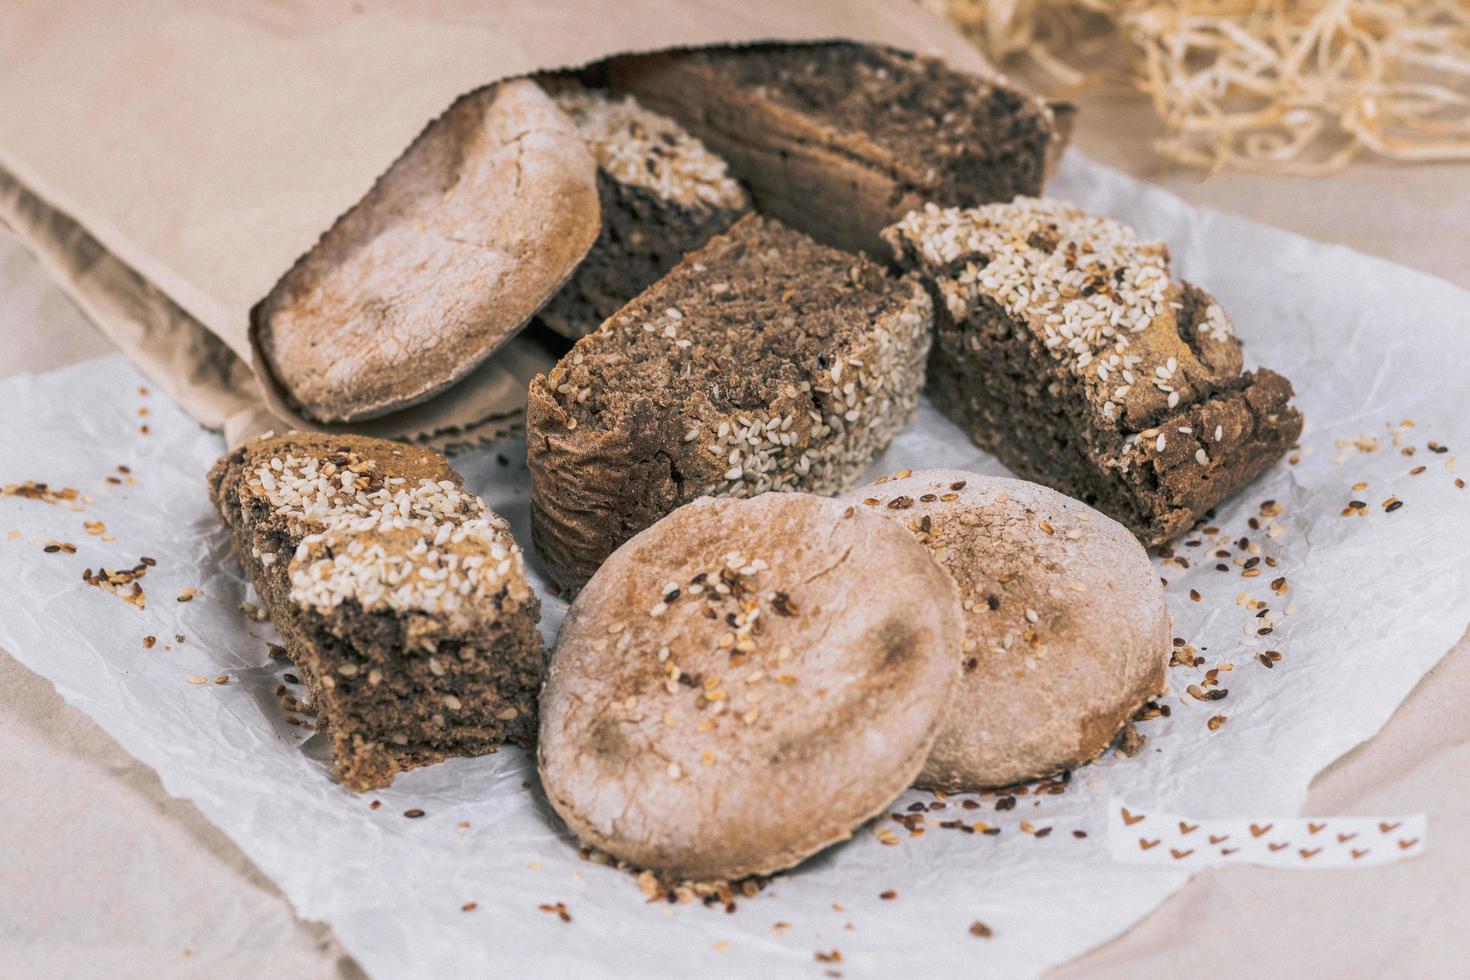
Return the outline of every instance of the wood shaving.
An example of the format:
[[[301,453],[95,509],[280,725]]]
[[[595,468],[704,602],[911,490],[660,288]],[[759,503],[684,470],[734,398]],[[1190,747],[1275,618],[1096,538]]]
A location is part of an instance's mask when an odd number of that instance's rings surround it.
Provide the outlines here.
[[[1232,168],[1270,174],[1313,176],[1334,172],[1364,152],[1404,162],[1470,160],[1470,1],[1453,0],[1174,0],[925,0],[949,17],[999,65],[1025,58],[1060,82],[1059,97],[1098,83],[1108,74],[1081,67],[1105,51],[1130,86],[1149,98],[1166,131],[1155,147],[1165,158],[1211,171]]]

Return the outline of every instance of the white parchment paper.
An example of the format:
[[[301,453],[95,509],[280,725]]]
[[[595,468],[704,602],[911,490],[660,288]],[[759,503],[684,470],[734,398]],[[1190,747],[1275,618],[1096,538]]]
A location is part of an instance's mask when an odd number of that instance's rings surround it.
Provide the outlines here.
[[[1408,269],[1217,213],[1194,211],[1172,196],[1071,154],[1051,192],[1167,240],[1179,270],[1217,295],[1246,343],[1248,357],[1292,378],[1308,423],[1300,450],[1218,511],[1211,532],[1160,561],[1178,636],[1205,662],[1170,670],[1169,715],[1142,723],[1143,750],[1079,770],[1063,793],[974,798],[951,798],[917,822],[907,807],[941,801],[911,792],[893,804],[913,827],[884,819],[779,879],[735,910],[645,902],[629,875],[583,860],[538,793],[533,763],[518,749],[406,773],[389,790],[359,797],[328,781],[321,740],[288,723],[274,691],[290,666],[267,657],[270,629],[238,611],[247,591],[205,495],[203,474],[224,447],[146,384],[120,355],[0,383],[0,484],[40,481],[89,495],[82,511],[9,496],[0,500],[0,643],[157,772],[170,793],[192,800],[280,885],[302,918],[322,920],[373,976],[814,975],[878,976],[914,972],[1033,974],[1107,940],[1140,918],[1188,878],[1186,868],[1114,862],[1104,840],[1108,799],[1199,818],[1297,814],[1312,775],[1377,729],[1470,622],[1470,491],[1456,487],[1455,451],[1470,444],[1470,294]],[[939,466],[1005,472],[926,405],[873,471]],[[467,481],[529,541],[524,447],[510,444],[457,457]],[[144,555],[157,561],[142,580],[148,601],[142,610],[82,581],[83,568],[130,568]],[[544,627],[550,641],[564,610],[548,597]],[[1000,828],[990,835],[940,826],[954,820]],[[1229,693],[1208,703],[1186,693],[1189,685]],[[1260,557],[1259,576],[1243,576],[1245,558]],[[1270,649],[1282,656],[1269,670],[1255,656]],[[1366,503],[1361,516],[1341,516],[1352,499]]]

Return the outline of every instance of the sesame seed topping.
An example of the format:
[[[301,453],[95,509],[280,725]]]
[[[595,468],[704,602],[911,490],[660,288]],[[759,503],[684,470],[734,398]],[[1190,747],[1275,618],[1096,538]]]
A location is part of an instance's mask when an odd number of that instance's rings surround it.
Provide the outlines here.
[[[291,599],[303,606],[326,611],[350,600],[367,610],[453,612],[512,588],[525,590],[521,553],[504,521],[486,509],[482,501],[448,481],[422,480],[414,487],[402,478],[381,479],[371,464],[349,455],[339,462],[289,454],[260,467],[247,479],[248,490],[264,498],[275,510],[306,532],[290,563]]]
[[[708,150],[704,144],[671,119],[642,107],[631,95],[619,100],[597,91],[581,89],[559,93],[556,98],[560,107],[570,115],[601,169],[618,182],[640,187],[687,208],[699,205],[741,210],[749,205],[745,191],[728,175],[726,162]]]
[[[1170,275],[1166,246],[1142,239],[1129,227],[1056,200],[1018,197],[1013,202],[966,209],[928,205],[907,215],[883,233],[901,259],[922,260],[934,276],[940,297],[956,322],[964,319],[983,302],[998,303],[1008,315],[1025,323],[1051,357],[1082,383],[1103,422],[1116,427],[1137,407],[1145,412],[1176,408],[1195,394],[1177,357],[1155,352],[1161,345],[1134,339],[1147,330],[1167,336],[1178,333],[1185,286]],[[1195,333],[1221,344],[1233,339],[1233,329],[1220,305],[1210,302],[1194,323]]]

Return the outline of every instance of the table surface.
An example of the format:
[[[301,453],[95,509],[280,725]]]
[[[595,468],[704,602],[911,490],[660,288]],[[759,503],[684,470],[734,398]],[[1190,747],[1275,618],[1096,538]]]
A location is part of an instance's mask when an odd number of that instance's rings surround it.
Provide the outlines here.
[[[362,972],[323,925],[297,920],[281,892],[190,803],[168,797],[154,772],[131,757],[81,712],[67,706],[45,681],[0,651],[0,798],[7,803],[0,831],[0,976],[231,976],[356,977]],[[1375,977],[1407,971],[1426,976],[1457,976],[1470,955],[1470,903],[1464,899],[1470,858],[1470,795],[1464,791],[1470,760],[1470,642],[1469,635],[1421,683],[1377,736],[1337,761],[1314,781],[1306,811],[1316,815],[1428,812],[1434,833],[1428,858],[1371,869],[1305,872],[1236,868],[1206,871],[1126,934],[1058,971],[1055,975],[1136,977],[1188,971],[1200,977],[1252,974]],[[1162,185],[1186,199],[1400,262],[1470,288],[1470,165],[1402,166],[1366,160],[1331,178],[1308,180],[1225,173],[1209,179],[1167,167],[1146,150],[1155,128],[1146,105],[1113,95],[1082,97],[1076,144],[1096,159]],[[55,368],[111,349],[14,241],[0,231],[0,282],[20,284],[0,296],[0,376]]]

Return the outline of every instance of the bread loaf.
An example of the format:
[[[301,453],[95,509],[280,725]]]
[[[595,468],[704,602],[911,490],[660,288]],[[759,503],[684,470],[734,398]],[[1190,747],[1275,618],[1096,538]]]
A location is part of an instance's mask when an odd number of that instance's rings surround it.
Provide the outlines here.
[[[571,589],[581,585],[619,544],[682,504],[704,495],[745,497],[769,490],[802,490],[830,495],[847,488],[914,412],[930,335],[930,300],[914,280],[893,278],[872,262],[819,244],[769,218],[750,215],[694,253],[590,335],[581,339],[553,370],[531,382],[527,419],[533,539],[552,579]]]
[[[726,172],[726,164],[670,118],[643,109],[632,96],[613,97],[602,91],[561,79],[555,83],[556,101],[574,122],[596,160],[602,228],[597,240],[570,280],[537,315],[541,322],[571,340],[587,334],[673,267],[687,253],[725,229],[750,208],[749,196]]]
[[[926,384],[934,405],[1017,474],[1082,500],[1124,524],[1146,544],[1158,544],[1188,530],[1203,513],[1257,477],[1293,445],[1303,426],[1287,380],[1265,368],[1243,373],[1241,346],[1224,311],[1206,292],[1173,276],[1164,244],[1141,239],[1128,227],[1057,201],[1024,198],[974,209],[928,207],[910,214],[886,232],[902,267],[922,274],[936,302],[936,335]]]
[[[608,69],[613,90],[631,92],[648,108],[673,117],[730,164],[733,173],[750,187],[761,210],[828,244],[882,259],[888,255],[880,230],[923,204],[974,205],[1040,192],[1066,137],[1052,108],[998,77],[982,77],[953,69],[937,59],[849,42],[702,49],[614,59]]]

